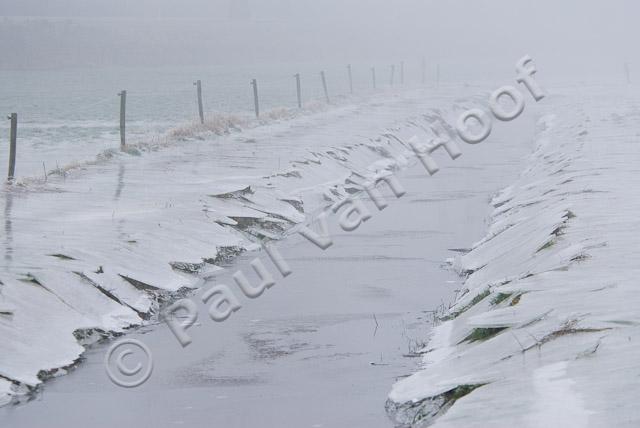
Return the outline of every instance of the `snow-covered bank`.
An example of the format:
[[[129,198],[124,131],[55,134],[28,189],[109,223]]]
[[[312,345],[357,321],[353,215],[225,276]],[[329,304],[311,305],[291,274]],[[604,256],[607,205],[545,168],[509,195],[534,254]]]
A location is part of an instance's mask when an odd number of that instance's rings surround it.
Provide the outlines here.
[[[388,411],[400,425],[450,427],[637,426],[640,421],[636,398],[640,392],[639,346],[640,298],[637,289],[639,246],[633,232],[637,226],[640,191],[637,166],[639,159],[637,122],[640,117],[638,92],[628,87],[583,87],[560,90],[546,100],[536,133],[534,153],[521,177],[492,200],[494,210],[487,236],[453,263],[467,278],[463,289],[424,351],[424,370],[397,383],[389,395]]]
[[[402,141],[414,134],[422,135],[432,116],[420,114],[437,105],[452,105],[452,98],[415,93],[376,99],[371,102],[286,121],[211,140],[189,140],[138,156],[119,155],[103,162],[69,170],[69,174],[37,185],[4,189],[4,258],[1,271],[0,330],[0,370],[2,391],[11,395],[26,392],[50,376],[65,373],[61,368],[74,364],[84,350],[83,344],[142,323],[152,322],[163,304],[197,286],[228,257],[257,245],[260,240],[276,238],[319,206],[347,197],[357,182],[403,165],[411,151]]]

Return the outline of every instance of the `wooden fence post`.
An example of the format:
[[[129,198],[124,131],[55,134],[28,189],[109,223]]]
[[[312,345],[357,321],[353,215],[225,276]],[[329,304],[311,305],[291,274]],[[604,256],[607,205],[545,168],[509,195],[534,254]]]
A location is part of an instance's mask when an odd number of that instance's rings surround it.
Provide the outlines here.
[[[403,60],[400,64],[400,84],[403,85],[404,85],[404,62]]]
[[[302,103],[301,84],[301,78],[299,73],[298,73],[294,75],[296,82],[297,96],[298,108],[301,109],[302,107]]]
[[[126,99],[127,91],[123,90],[117,95],[120,96],[120,138],[121,140],[120,149],[124,151],[126,144],[126,134],[125,130],[126,124]]]
[[[422,63],[422,84],[425,85],[426,83],[426,60],[423,56]]]
[[[439,87],[440,81],[440,68],[439,63],[436,68],[436,86]]]
[[[395,65],[391,65],[391,69],[390,84],[392,86],[394,85]]]
[[[256,118],[259,118],[260,111],[259,108],[258,86],[258,85],[257,81],[258,80],[254,79],[250,82],[253,87],[254,99],[254,105]]]
[[[627,82],[627,84],[631,84],[631,76],[630,72],[629,63],[625,63],[624,65],[626,78]]]
[[[325,73],[324,71],[321,71],[321,78],[323,86],[325,97],[327,104],[331,103],[330,102],[330,100],[327,85]]]
[[[7,118],[11,121],[10,128],[10,139],[9,158],[8,181],[11,182],[14,180],[15,174],[16,153],[17,139],[17,113],[11,113]]]
[[[194,84],[196,86],[197,94],[197,99],[199,116],[201,124],[204,124],[204,114],[203,110],[202,91],[201,80],[197,80]]]
[[[375,89],[377,88],[376,79],[376,71],[375,67],[372,67],[371,69],[372,75],[373,89]]]
[[[352,67],[350,63],[348,66],[348,74],[349,82],[350,94],[352,94],[354,93],[353,88],[353,84]]]

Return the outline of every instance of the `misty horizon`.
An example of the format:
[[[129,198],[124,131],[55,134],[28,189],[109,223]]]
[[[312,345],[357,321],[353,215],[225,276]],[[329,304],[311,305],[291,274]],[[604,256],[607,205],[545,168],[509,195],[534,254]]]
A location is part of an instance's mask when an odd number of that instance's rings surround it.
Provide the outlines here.
[[[633,2],[621,0],[607,3],[596,1],[556,4],[550,1],[533,4],[528,2],[484,1],[468,4],[458,1],[444,3],[404,0],[391,4],[381,1],[301,1],[273,0],[240,2],[221,0],[210,2],[195,0],[178,3],[168,1],[104,2],[75,0],[8,2],[3,0],[0,4],[0,48],[5,53],[0,60],[0,68],[13,69],[112,66],[173,66],[313,62],[330,64],[367,62],[384,64],[402,61],[418,64],[424,57],[428,63],[441,63],[446,67],[476,68],[482,73],[504,69],[503,64],[528,53],[558,75],[586,78],[596,76],[621,76],[624,62],[633,64],[637,56],[632,45],[638,34],[631,11],[639,7]]]

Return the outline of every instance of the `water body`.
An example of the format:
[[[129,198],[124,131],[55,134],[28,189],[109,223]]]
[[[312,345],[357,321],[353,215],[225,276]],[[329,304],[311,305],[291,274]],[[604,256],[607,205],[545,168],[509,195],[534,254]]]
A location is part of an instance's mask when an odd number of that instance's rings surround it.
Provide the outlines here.
[[[399,200],[389,199],[389,208],[375,215],[355,232],[347,233],[337,227],[334,216],[329,220],[335,244],[324,252],[297,235],[278,244],[294,273],[279,282],[256,301],[242,300],[243,308],[221,325],[208,320],[206,307],[200,304],[198,324],[189,330],[194,342],[184,350],[165,325],[145,327],[128,336],[143,341],[152,351],[155,367],[151,380],[137,389],[123,389],[112,384],[105,373],[104,359],[108,344],[94,346],[86,352],[84,362],[68,375],[49,382],[31,402],[0,408],[2,424],[13,428],[43,426],[62,427],[86,425],[96,427],[130,426],[145,427],[248,427],[386,427],[391,426],[383,407],[392,383],[416,370],[421,360],[413,354],[428,338],[433,310],[451,301],[462,280],[442,262],[457,253],[451,250],[467,247],[483,236],[490,195],[515,179],[530,148],[534,120],[530,111],[513,123],[496,125],[493,136],[480,145],[462,147],[464,155],[456,161],[441,157],[442,170],[431,179],[419,164],[398,175],[408,194]],[[270,266],[264,253],[244,254],[211,282],[233,284],[230,276],[239,268],[249,273],[249,262],[258,255]]]
[[[296,83],[293,74],[301,73],[302,100],[305,106],[318,101],[325,102],[319,70],[325,70],[329,93],[335,102],[350,93],[346,64],[284,64],[280,63],[248,66],[166,67],[114,67],[31,70],[0,70],[0,81],[12,83],[0,87],[0,112],[18,112],[18,138],[17,177],[43,176],[43,166],[49,171],[70,163],[91,160],[102,151],[119,147],[119,118],[120,100],[117,94],[122,90],[127,90],[127,136],[130,143],[145,141],[179,125],[192,122],[198,118],[195,81],[201,79],[205,116],[209,117],[214,114],[252,116],[254,112],[253,90],[249,81],[258,79],[260,104],[263,114],[272,109],[297,107]],[[372,92],[368,65],[353,64],[354,91],[356,95],[366,95]],[[9,138],[9,122],[2,120],[0,124],[0,139]],[[0,149],[0,164],[7,165],[8,152]],[[407,79],[407,84],[417,82],[418,77],[414,72],[413,80]]]

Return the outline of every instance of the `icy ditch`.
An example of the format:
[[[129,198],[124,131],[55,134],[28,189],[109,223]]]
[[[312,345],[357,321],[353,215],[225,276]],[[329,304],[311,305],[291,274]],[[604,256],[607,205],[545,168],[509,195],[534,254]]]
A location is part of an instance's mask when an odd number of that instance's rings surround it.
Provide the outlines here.
[[[471,427],[555,426],[576,427],[638,426],[640,416],[636,409],[640,388],[640,349],[636,341],[640,340],[640,295],[637,290],[639,248],[634,231],[637,226],[640,191],[637,167],[639,159],[637,125],[640,115],[637,105],[638,93],[627,88],[591,87],[562,90],[545,102],[547,113],[540,118],[535,138],[535,150],[518,181],[498,194],[491,202],[494,208],[487,236],[451,263],[460,273],[467,276],[465,285],[424,350],[423,370],[394,384],[386,408],[398,426]]]
[[[2,403],[28,393],[49,377],[61,375],[80,361],[84,346],[142,324],[156,322],[159,309],[203,284],[206,277],[239,252],[259,247],[261,241],[280,238],[290,228],[306,219],[307,214],[359,190],[359,182],[372,179],[406,165],[413,151],[403,142],[416,134],[424,136],[429,123],[442,113],[417,114],[436,104],[452,105],[450,97],[428,99],[421,92],[388,100],[263,127],[211,141],[194,140],[136,157],[124,155],[96,164],[70,170],[68,175],[44,182],[4,189],[4,256],[0,277],[0,390]]]

